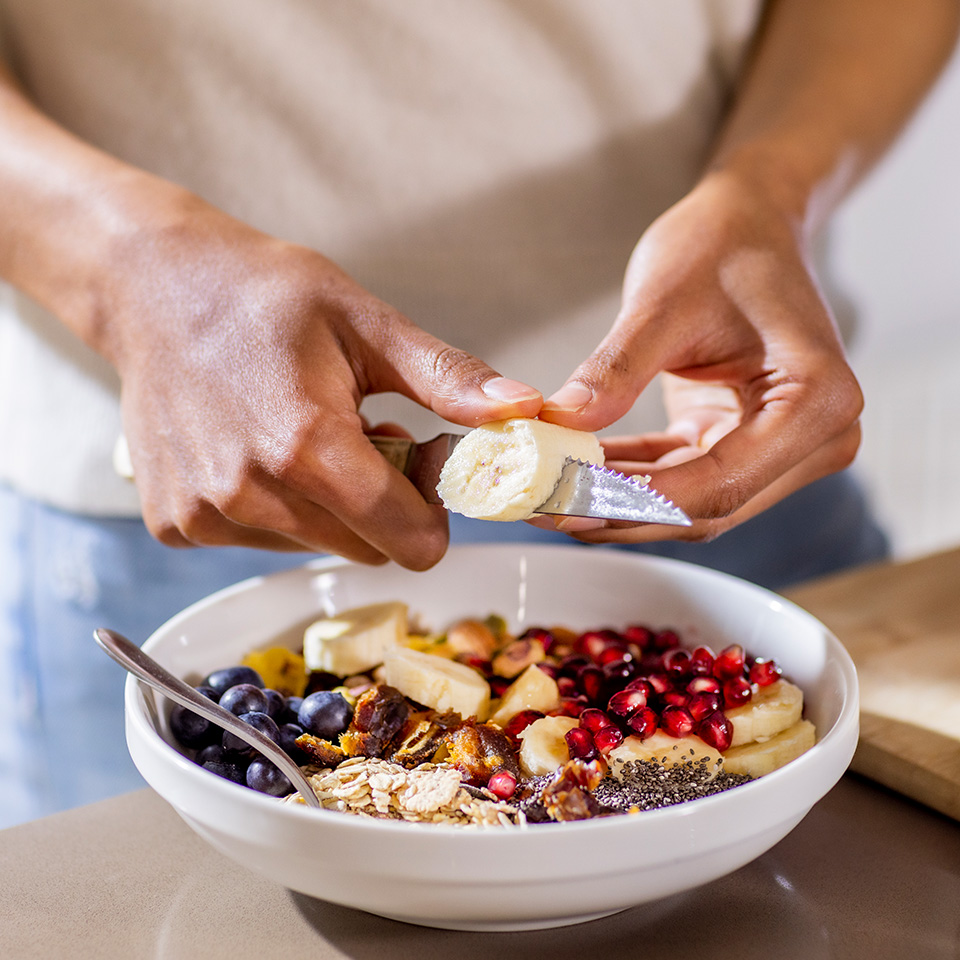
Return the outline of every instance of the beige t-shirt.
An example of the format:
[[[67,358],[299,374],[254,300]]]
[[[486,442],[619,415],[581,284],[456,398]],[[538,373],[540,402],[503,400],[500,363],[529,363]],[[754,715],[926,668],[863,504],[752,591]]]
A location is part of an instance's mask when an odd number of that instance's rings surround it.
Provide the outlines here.
[[[651,220],[687,191],[695,179],[759,14],[758,0],[124,0],[0,0],[0,34],[8,61],[41,107],[70,130],[126,160],[172,179],[262,230],[318,249],[421,326],[486,361],[503,373],[552,393],[602,338],[616,313],[623,270],[632,247]],[[137,512],[136,493],[113,475],[110,459],[119,424],[117,375],[37,307],[18,295],[0,314],[0,481],[66,510],[119,515]],[[407,400],[385,396],[366,400],[363,412],[401,421],[423,439],[445,425]],[[617,430],[650,426],[658,398],[645,396]]]

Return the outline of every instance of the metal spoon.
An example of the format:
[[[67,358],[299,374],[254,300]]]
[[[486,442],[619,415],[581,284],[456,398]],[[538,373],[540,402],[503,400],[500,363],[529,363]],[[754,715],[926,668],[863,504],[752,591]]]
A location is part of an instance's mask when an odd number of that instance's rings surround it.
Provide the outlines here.
[[[257,750],[270,760],[286,775],[308,806],[320,808],[320,803],[309,783],[295,762],[271,739],[177,678],[124,636],[110,629],[100,628],[94,631],[94,638],[104,651],[128,671],[157,690],[168,698],[202,716],[218,726],[231,732]]]

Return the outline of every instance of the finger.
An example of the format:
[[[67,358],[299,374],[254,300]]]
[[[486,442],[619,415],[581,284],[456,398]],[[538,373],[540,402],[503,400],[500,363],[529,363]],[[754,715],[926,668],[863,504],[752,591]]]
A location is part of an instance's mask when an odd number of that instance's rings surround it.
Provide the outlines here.
[[[614,543],[651,542],[669,539],[703,542],[712,540],[724,532],[757,515],[808,484],[849,465],[859,444],[860,436],[859,424],[853,424],[844,432],[787,471],[753,497],[734,510],[720,516],[698,516],[690,527],[684,528],[661,525],[629,525],[610,523],[605,528],[576,535],[580,541],[592,543]],[[658,490],[674,490],[669,476],[670,469],[657,474],[652,482]],[[693,517],[698,508],[687,503],[677,503]],[[696,459],[705,460],[710,456],[705,454]]]
[[[606,460],[605,465],[612,468],[613,463],[629,462],[633,461],[653,463],[673,450],[689,445],[689,441],[682,436],[664,432],[630,436],[614,436],[601,438]],[[621,465],[616,468],[624,472]],[[645,472],[635,470],[631,472]]]
[[[668,340],[661,321],[642,322],[634,316],[622,312],[610,331],[587,360],[580,364],[562,387],[544,401],[540,418],[581,430],[598,430],[617,420],[628,412],[640,394],[661,370],[669,368],[675,345],[667,348]]]
[[[437,562],[446,550],[448,539],[446,512],[440,507],[428,503],[408,479],[382,456],[358,429],[359,420],[345,426],[329,417],[284,455],[284,463],[275,465],[271,473],[279,478],[283,485],[317,506],[321,506],[361,540],[392,560],[409,569],[425,569]],[[302,535],[309,536],[309,526]]]
[[[432,410],[448,421],[468,426],[515,417],[536,417],[544,400],[539,390],[522,382],[504,377],[481,360],[434,337],[403,318],[395,318],[393,323],[383,324],[368,336],[373,352],[368,354],[368,373],[373,390],[398,392]]]
[[[297,497],[279,496],[265,484],[253,483],[223,496],[218,504],[202,499],[180,504],[171,510],[169,519],[158,519],[153,511],[144,515],[158,540],[170,546],[193,547],[238,546],[282,552],[332,553],[360,563],[375,564],[384,562],[386,557],[347,528],[327,511]]]

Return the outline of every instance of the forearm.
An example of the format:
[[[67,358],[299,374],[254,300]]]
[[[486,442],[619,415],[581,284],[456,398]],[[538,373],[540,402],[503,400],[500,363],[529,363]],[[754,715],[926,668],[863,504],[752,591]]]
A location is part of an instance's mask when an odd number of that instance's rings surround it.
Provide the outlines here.
[[[822,224],[836,205],[890,145],[937,76],[953,50],[960,21],[960,4],[955,0],[773,0],[768,11],[727,120],[719,135],[708,169],[712,173],[733,174],[761,187],[809,234]]]
[[[78,337],[109,357],[113,350],[112,336],[104,320],[104,304],[109,295],[109,263],[119,242],[149,224],[175,218],[177,206],[190,201],[190,195],[176,186],[126,164],[89,145],[56,124],[35,107],[0,66],[0,207],[5,212],[0,220],[0,275],[55,313]]]

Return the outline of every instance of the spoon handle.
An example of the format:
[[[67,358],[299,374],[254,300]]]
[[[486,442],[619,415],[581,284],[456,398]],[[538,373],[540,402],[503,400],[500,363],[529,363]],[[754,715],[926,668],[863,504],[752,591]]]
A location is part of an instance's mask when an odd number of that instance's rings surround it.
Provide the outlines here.
[[[301,795],[306,804],[317,808],[321,805],[309,783],[295,762],[270,738],[211,700],[168,671],[127,638],[113,630],[99,628],[94,631],[94,638],[104,651],[128,671],[157,690],[166,697],[204,717],[220,727],[229,731],[263,754],[281,769]]]

